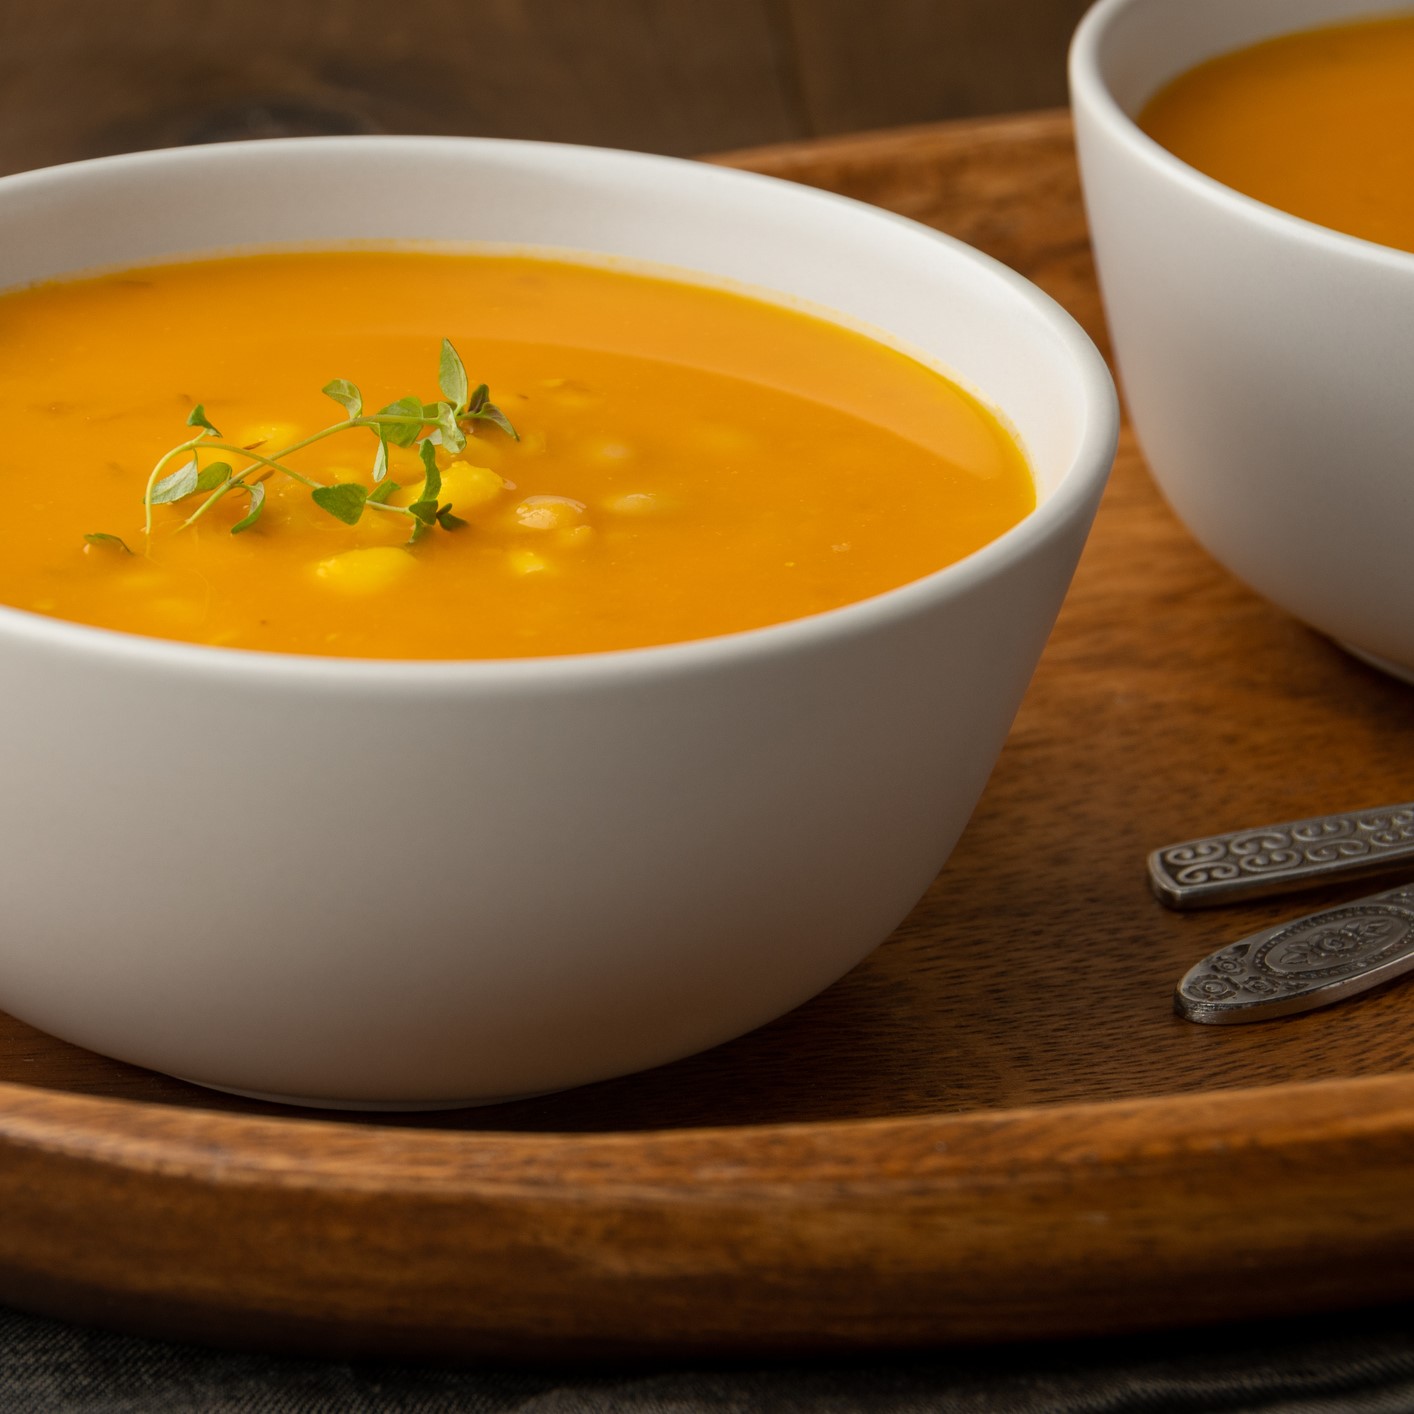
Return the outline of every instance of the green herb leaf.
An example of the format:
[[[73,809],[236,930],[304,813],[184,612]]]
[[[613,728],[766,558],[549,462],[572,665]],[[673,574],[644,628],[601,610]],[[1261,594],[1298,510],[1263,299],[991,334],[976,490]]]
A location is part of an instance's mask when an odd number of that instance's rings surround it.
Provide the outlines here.
[[[481,383],[472,394],[465,415],[468,419],[488,421],[496,426],[513,440],[519,441],[519,434],[502,411],[489,401],[489,386]]]
[[[424,469],[425,479],[421,494],[421,499],[431,499],[435,502],[440,493],[442,481],[440,471],[437,465],[435,449],[430,442],[424,441],[420,448],[420,454]]]
[[[207,419],[203,404],[197,404],[188,415],[186,422],[188,426],[199,427],[215,435],[220,436],[219,430]]]
[[[267,495],[265,483],[271,475],[282,475],[309,488],[316,504],[346,524],[357,524],[369,503],[407,516],[413,521],[411,544],[436,525],[451,530],[467,525],[447,503],[441,503],[442,475],[436,461],[441,449],[454,456],[465,448],[472,420],[488,421],[519,440],[508,419],[490,401],[486,383],[469,392],[466,368],[450,340],[442,339],[438,377],[442,400],[427,404],[410,394],[368,414],[359,387],[347,379],[333,379],[323,387],[324,394],[340,405],[348,417],[299,440],[290,450],[297,450],[356,425],[370,427],[376,438],[371,490],[356,482],[326,486],[275,456],[253,457],[263,439],[239,447],[228,446],[200,403],[188,415],[187,424],[200,430],[160,459],[162,467],[179,455],[189,456],[180,468],[167,474],[144,495],[145,533],[153,530],[153,507],[203,492],[206,496],[182,524],[184,528],[197,522],[235,490],[249,496],[248,512],[231,530],[239,534],[252,526],[262,513]],[[418,449],[425,477],[412,506],[393,506],[391,497],[402,487],[388,478],[391,465],[389,446]],[[222,461],[201,466],[206,451],[237,454],[234,463]],[[116,537],[96,534],[87,539],[132,551]]]
[[[323,387],[322,392],[344,407],[350,418],[359,418],[362,412],[362,394],[356,385],[346,379],[334,379]]]
[[[509,420],[501,410],[493,404],[487,403],[483,409],[477,415],[478,419],[489,421],[514,441],[520,441],[519,434]]]
[[[248,514],[231,527],[231,534],[236,535],[248,530],[258,520],[264,505],[266,494],[264,483],[259,482],[237,482],[237,488],[248,492],[250,496],[250,508]]]
[[[417,441],[422,432],[423,404],[415,397],[410,395],[385,406],[376,416],[380,418],[388,417],[396,420],[379,421],[378,426],[382,439],[397,446],[408,447]]]
[[[231,478],[233,473],[230,464],[216,461],[198,472],[198,461],[194,458],[155,485],[150,500],[151,505],[167,504],[182,500],[193,493],[212,490]]]
[[[207,491],[212,490],[221,485],[232,477],[234,471],[229,463],[217,461],[202,469],[196,479],[195,491]]]
[[[86,542],[104,546],[109,546],[129,555],[134,553],[121,538],[107,533],[86,533],[84,537]]]
[[[156,483],[150,497],[150,504],[155,505],[167,504],[181,500],[198,489],[199,478],[197,461],[194,455],[190,460],[176,470]]]
[[[463,363],[455,348],[447,338],[442,339],[439,368],[439,388],[457,413],[464,410],[468,402],[469,380]]]
[[[336,483],[329,486],[322,486],[310,492],[316,504],[341,521],[352,526],[360,520],[369,494],[364,486],[357,483]]]
[[[440,443],[450,454],[454,455],[462,451],[466,444],[466,437],[458,423],[455,410],[448,403],[438,403],[437,408],[437,420],[436,434]]]

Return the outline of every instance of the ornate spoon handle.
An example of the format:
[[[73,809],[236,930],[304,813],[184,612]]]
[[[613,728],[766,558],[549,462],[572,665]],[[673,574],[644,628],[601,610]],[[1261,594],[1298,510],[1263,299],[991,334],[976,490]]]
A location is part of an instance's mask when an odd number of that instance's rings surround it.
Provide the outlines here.
[[[1414,802],[1355,813],[1335,814],[1184,842],[1154,851],[1148,858],[1149,879],[1156,896],[1169,907],[1183,909],[1213,906],[1329,882],[1376,874],[1414,860]]]
[[[1214,1024],[1253,1022],[1314,1009],[1365,991],[1414,970],[1414,887],[1389,891],[1258,932],[1209,956],[1185,975],[1175,993],[1175,1011],[1190,1021]]]

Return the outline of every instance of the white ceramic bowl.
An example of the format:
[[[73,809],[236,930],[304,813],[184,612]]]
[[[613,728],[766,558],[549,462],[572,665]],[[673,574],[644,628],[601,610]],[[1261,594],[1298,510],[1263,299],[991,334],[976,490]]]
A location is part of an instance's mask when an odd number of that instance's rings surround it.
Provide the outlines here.
[[[1260,593],[1377,665],[1414,681],[1414,595],[1409,572],[1414,514],[1414,256],[1323,228],[1250,199],[1192,169],[1142,133],[1132,119],[1161,85],[1207,58],[1294,30],[1408,8],[1408,0],[1101,0],[1082,21],[1071,49],[1071,90],[1087,209],[1118,366],[1136,431],[1154,475],[1177,514],[1216,558]]]
[[[216,247],[375,239],[510,243],[621,255],[775,289],[880,327],[953,371],[1014,423],[1039,477],[1040,507],[1013,531],[956,566],[882,596],[802,621],[687,645],[527,662],[391,663],[240,653],[126,636],[0,609],[0,898],[0,1006],[50,1032],[111,1055],[221,1088],[322,1104],[388,1108],[482,1101],[565,1087],[654,1065],[728,1039],[785,1012],[841,976],[890,933],[945,861],[987,778],[1063,597],[1109,469],[1117,416],[1107,369],[1070,317],[1019,277],[958,243],[860,204],[757,176],[635,154],[498,141],[354,138],[255,143],[104,159],[0,180],[0,285]],[[440,745],[401,752],[382,771],[366,750],[391,741]]]

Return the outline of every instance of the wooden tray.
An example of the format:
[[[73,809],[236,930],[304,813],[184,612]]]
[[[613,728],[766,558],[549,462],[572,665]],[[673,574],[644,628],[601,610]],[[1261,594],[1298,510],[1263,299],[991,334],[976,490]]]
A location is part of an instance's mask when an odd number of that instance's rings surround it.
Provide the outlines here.
[[[827,1349],[1104,1332],[1414,1296],[1414,987],[1394,988],[1332,1011],[1251,1028],[1196,1028],[1169,1012],[1176,976],[1215,945],[1336,895],[1179,917],[1151,901],[1142,874],[1148,848],[1204,832],[1407,798],[1414,792],[1414,692],[1360,665],[1252,596],[1208,561],[1160,503],[1129,436],[1073,592],[990,788],[953,861],[898,934],[833,990],[777,1023],[713,1052],[641,1076],[495,1109],[393,1120],[291,1113],[217,1096],[70,1047],[8,1020],[0,1035],[0,1301],[156,1334],[305,1351],[534,1358]],[[955,232],[1032,276],[1103,340],[1066,118],[1052,115],[943,126],[756,152],[726,160],[859,196]]]

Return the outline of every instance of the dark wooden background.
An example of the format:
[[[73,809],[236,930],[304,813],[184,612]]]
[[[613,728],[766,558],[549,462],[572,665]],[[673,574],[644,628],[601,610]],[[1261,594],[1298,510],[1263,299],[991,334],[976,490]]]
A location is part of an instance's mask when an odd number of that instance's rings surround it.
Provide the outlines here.
[[[1088,0],[42,0],[0,0],[0,171],[14,171],[112,152],[233,138],[333,132],[444,133],[528,137],[691,154],[856,130],[1054,105],[1064,101],[1064,47]]]

